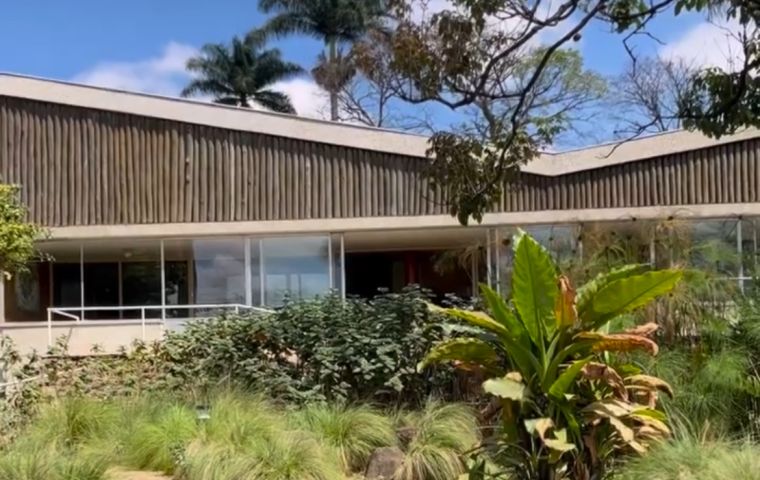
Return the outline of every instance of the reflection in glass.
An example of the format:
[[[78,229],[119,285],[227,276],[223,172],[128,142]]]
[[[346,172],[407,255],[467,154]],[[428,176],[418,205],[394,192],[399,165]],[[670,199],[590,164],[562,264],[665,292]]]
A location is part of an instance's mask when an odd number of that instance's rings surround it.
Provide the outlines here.
[[[244,243],[243,239],[225,239],[221,240],[192,240],[192,252],[194,264],[194,304],[222,304],[235,303],[244,304],[246,300],[245,295],[245,270]]]
[[[328,292],[331,286],[330,242],[328,235],[318,237],[301,237],[267,238],[261,240],[261,260],[263,279],[263,304],[273,306],[281,305],[286,298],[300,299],[313,297]]]

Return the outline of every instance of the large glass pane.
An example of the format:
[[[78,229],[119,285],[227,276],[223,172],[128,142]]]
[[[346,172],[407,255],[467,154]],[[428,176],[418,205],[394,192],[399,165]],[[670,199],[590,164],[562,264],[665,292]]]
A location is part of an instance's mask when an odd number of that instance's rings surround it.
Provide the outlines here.
[[[91,319],[142,318],[142,307],[161,305],[161,283],[160,240],[130,240],[87,242],[83,243],[83,257],[84,293],[85,307],[104,307],[87,313],[86,317]],[[160,318],[160,309],[149,309],[145,308],[145,318]],[[134,307],[117,309],[113,307]]]
[[[591,279],[598,274],[623,265],[632,264],[647,264],[652,262],[652,243],[655,227],[653,223],[637,220],[591,223],[581,226],[582,257],[577,260],[569,270],[574,280],[581,282]]]
[[[267,238],[261,240],[262,263],[262,271],[264,279],[264,290],[263,303],[272,306],[281,305],[286,298],[308,298],[328,292],[331,286],[330,275],[331,271],[330,258],[330,243],[328,235],[317,237],[301,237]]]
[[[79,242],[46,242],[40,245],[40,251],[44,258],[53,264],[46,267],[49,273],[49,279],[46,291],[41,290],[40,295],[48,299],[51,307],[66,308],[78,308],[82,306],[82,299],[80,269],[81,251]],[[74,315],[80,315],[80,310],[68,310],[67,312]],[[54,315],[54,319],[59,320],[68,319],[63,316]]]
[[[165,275],[165,300],[167,305],[191,304],[196,305],[208,304],[213,305],[242,304],[246,303],[245,286],[245,241],[241,238],[225,238],[226,239],[168,240],[164,241]],[[173,317],[207,316],[208,311],[201,312],[194,309],[175,309],[167,315]]]
[[[332,283],[331,288],[341,296],[345,296],[344,284],[344,279],[345,275],[344,270],[344,257],[343,238],[343,234],[332,234],[330,237],[330,242],[332,253]]]
[[[742,277],[754,277],[757,275],[758,259],[758,220],[754,218],[741,219],[742,245]]]

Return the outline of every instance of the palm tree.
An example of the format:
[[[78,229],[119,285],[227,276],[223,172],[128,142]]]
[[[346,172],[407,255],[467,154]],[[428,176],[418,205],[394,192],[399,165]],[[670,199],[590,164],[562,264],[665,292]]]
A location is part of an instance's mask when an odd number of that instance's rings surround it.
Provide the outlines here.
[[[317,67],[321,72],[334,71],[339,78],[317,78],[318,83],[330,94],[331,120],[338,120],[338,100],[337,95],[345,78],[346,67],[342,65],[329,68],[325,65],[344,64],[345,58],[339,52],[339,44],[356,42],[364,37],[368,31],[384,29],[383,21],[388,14],[386,2],[382,0],[259,0],[259,8],[265,13],[276,13],[262,29],[266,32],[281,36],[301,34],[316,38],[324,42],[329,51]]]
[[[263,35],[253,32],[245,38],[234,37],[230,45],[220,44],[207,44],[202,47],[200,55],[192,58],[187,63],[187,70],[198,75],[180,92],[183,97],[205,94],[214,96],[214,102],[222,104],[249,107],[255,104],[273,111],[287,113],[296,113],[289,97],[285,94],[269,88],[276,82],[290,78],[304,71],[298,64],[284,61],[278,49],[264,49],[265,41]]]

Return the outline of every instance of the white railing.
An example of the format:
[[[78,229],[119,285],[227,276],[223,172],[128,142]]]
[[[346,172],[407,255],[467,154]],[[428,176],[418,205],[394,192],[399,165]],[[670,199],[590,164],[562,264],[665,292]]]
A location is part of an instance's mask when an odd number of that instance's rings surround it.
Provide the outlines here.
[[[190,320],[203,320],[211,318],[222,312],[226,311],[238,314],[242,311],[261,313],[271,313],[273,310],[242,304],[198,304],[196,305],[151,305],[129,306],[101,306],[79,307],[51,307],[47,309],[48,346],[53,346],[53,326],[57,321],[54,316],[60,316],[77,324],[85,324],[95,322],[106,322],[114,320],[141,325],[141,340],[147,340],[147,322],[159,322],[163,332],[167,326],[167,311],[183,310],[188,311],[213,311],[213,314],[203,316],[173,317],[169,319],[173,322],[180,322]],[[123,312],[126,311],[139,311],[140,319],[130,319],[118,318],[106,320],[97,320],[85,319],[85,312]],[[147,312],[161,312],[158,317],[148,317]]]

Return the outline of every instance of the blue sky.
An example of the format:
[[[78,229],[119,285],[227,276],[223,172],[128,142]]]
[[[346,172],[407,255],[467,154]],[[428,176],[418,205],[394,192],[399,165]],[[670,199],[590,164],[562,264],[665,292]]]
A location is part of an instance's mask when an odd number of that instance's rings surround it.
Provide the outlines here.
[[[185,60],[204,42],[226,42],[233,34],[242,34],[265,20],[256,7],[256,0],[135,0],[125,1],[81,0],[28,0],[23,2],[5,2],[0,24],[0,71],[10,72],[168,95],[176,94],[187,79],[182,68]],[[653,26],[653,32],[668,45],[664,47],[649,39],[639,42],[640,51],[680,57],[692,57],[700,64],[720,64],[727,53],[725,32],[695,16],[663,19]],[[618,73],[627,60],[619,37],[611,34],[601,25],[596,25],[586,31],[579,45],[588,66],[607,75]],[[299,113],[318,117],[323,101],[309,78],[304,77],[281,87],[292,96]],[[288,59],[310,67],[321,47],[316,41],[304,37],[276,42]],[[429,0],[434,3],[444,0]]]

